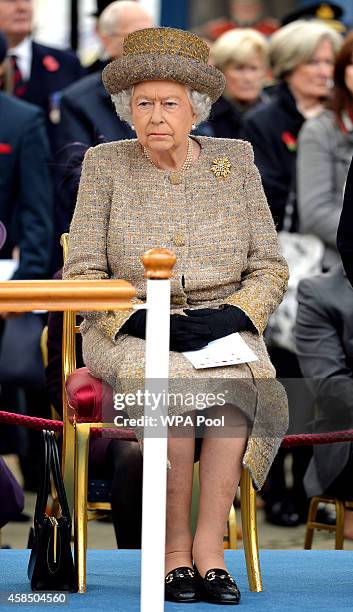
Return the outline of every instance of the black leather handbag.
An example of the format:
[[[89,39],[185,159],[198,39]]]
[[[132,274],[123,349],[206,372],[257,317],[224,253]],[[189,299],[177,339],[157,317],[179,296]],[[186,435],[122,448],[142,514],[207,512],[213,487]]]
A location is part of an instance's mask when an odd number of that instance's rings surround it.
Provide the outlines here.
[[[64,591],[77,592],[77,583],[70,543],[71,535],[71,519],[60,468],[59,455],[54,432],[43,430],[44,455],[43,460],[43,469],[36,502],[34,521],[34,531],[33,544],[28,567],[28,574],[32,591]],[[46,511],[50,489],[50,481],[52,474],[61,510],[60,516],[54,517],[48,515]]]

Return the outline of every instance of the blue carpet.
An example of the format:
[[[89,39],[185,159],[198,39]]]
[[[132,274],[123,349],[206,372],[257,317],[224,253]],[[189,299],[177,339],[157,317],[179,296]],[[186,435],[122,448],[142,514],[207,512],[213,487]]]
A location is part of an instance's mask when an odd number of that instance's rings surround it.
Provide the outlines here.
[[[261,558],[264,589],[263,593],[251,593],[248,589],[244,556],[242,551],[226,551],[226,559],[229,569],[233,572],[242,593],[242,598],[239,610],[269,612],[284,612],[291,610],[298,612],[332,611],[353,610],[353,555],[351,551],[261,551]],[[85,610],[128,612],[139,612],[140,551],[88,551],[88,590],[86,594],[69,594],[67,605],[46,605],[4,604],[4,593],[15,592],[19,593],[30,592],[26,571],[30,551],[18,550],[0,550],[0,612],[16,609],[31,612],[41,609],[60,609],[64,612]],[[165,612],[181,612],[181,610],[219,612],[226,607],[202,603],[185,605],[166,603]]]

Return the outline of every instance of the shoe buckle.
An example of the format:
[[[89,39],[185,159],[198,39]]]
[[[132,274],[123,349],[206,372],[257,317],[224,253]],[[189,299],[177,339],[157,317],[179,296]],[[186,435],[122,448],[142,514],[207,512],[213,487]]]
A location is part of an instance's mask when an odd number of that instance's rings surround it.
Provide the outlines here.
[[[211,581],[215,580],[216,576],[215,572],[213,571],[212,571],[208,574],[207,579],[209,581]]]
[[[165,579],[166,584],[167,583],[171,583],[173,580],[173,574],[171,573],[167,575]]]

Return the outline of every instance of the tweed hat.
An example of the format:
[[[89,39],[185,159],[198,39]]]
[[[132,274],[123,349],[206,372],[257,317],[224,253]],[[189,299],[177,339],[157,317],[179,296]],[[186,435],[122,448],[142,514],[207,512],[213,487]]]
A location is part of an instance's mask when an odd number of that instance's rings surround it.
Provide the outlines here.
[[[222,72],[208,64],[209,50],[208,45],[195,34],[174,28],[164,27],[160,28],[151,28],[135,31],[126,37],[123,44],[123,53],[121,57],[110,62],[103,70],[102,79],[106,90],[111,94],[116,94],[123,90],[143,81],[158,80],[170,80],[184,84],[197,91],[208,94],[214,102],[219,98],[225,88],[225,79]]]

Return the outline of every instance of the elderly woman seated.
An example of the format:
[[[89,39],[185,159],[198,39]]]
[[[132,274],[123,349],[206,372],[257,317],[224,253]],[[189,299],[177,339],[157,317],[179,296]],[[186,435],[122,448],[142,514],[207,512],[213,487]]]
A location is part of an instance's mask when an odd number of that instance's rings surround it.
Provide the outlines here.
[[[205,600],[217,603],[239,603],[240,593],[224,562],[223,541],[224,529],[243,466],[249,467],[256,488],[261,488],[287,426],[287,401],[282,387],[278,384],[262,338],[268,317],[281,300],[287,285],[287,266],[279,251],[275,230],[249,143],[238,141],[190,136],[191,126],[206,118],[212,103],[221,95],[225,84],[222,73],[208,64],[208,46],[195,35],[168,28],[152,28],[132,33],[125,39],[123,57],[110,63],[103,71],[103,81],[121,117],[134,125],[137,139],[100,145],[89,150],[85,157],[76,208],[70,230],[69,256],[64,272],[64,278],[85,279],[124,278],[135,284],[138,300],[145,300],[145,286],[141,272],[140,255],[150,247],[165,246],[174,250],[177,257],[171,298],[169,371],[171,380],[183,381],[187,390],[194,384],[201,386],[205,393],[237,384],[236,400],[207,408],[215,416],[222,414],[234,429],[225,428],[223,435],[211,430],[204,432],[200,454],[200,500],[196,533],[192,536],[189,520],[195,447],[195,432],[183,437],[168,436],[168,456],[171,467],[168,471],[165,599],[182,602]],[[119,311],[86,314],[82,327],[84,361],[93,375],[103,378],[119,393],[135,391],[142,377],[145,351],[145,312],[144,308],[134,312]],[[209,342],[238,331],[258,356],[256,362],[197,370],[182,353],[206,346]],[[169,406],[169,414],[190,415],[190,405]],[[126,407],[130,418],[142,416],[143,406]],[[253,427],[249,437],[248,428],[250,421]]]

